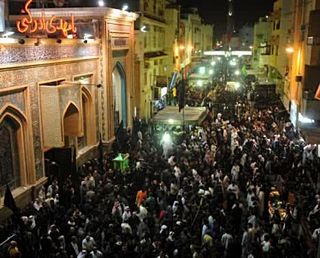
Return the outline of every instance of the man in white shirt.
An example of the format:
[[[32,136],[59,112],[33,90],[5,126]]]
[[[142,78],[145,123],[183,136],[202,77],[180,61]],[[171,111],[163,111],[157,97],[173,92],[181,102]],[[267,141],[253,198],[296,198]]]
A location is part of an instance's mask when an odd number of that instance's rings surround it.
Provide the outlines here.
[[[238,198],[239,200],[239,187],[233,182],[227,187],[227,191],[235,194],[237,200]]]
[[[84,249],[88,251],[89,252],[93,250],[94,246],[96,246],[96,244],[94,238],[89,235],[87,235],[82,241],[82,249]]]
[[[229,253],[232,246],[232,244],[233,238],[231,234],[227,232],[226,232],[222,235],[221,240],[221,242],[224,248],[224,253],[225,257],[227,257]]]

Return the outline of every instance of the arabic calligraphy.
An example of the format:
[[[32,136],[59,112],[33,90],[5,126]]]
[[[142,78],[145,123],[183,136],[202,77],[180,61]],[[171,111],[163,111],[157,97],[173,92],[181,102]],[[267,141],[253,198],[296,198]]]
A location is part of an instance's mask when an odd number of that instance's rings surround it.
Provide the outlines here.
[[[47,20],[43,12],[40,18],[34,18],[30,12],[29,7],[33,0],[27,0],[24,7],[24,12],[28,15],[16,21],[17,30],[21,33],[27,33],[25,32],[33,33],[37,31],[44,31],[50,34],[60,31],[63,35],[63,36],[67,37],[68,33],[76,33],[77,29],[74,22],[74,17],[75,16],[71,15],[71,21],[69,22],[62,18],[59,18],[54,15],[49,19]]]

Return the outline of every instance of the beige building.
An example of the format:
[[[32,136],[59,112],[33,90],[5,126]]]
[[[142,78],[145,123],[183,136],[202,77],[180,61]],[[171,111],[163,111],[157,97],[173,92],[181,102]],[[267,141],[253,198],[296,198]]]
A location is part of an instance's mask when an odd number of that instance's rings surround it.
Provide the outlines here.
[[[191,63],[193,57],[197,57],[202,56],[204,51],[213,49],[213,25],[208,25],[204,24],[196,8],[191,8],[184,11],[181,15],[180,27],[179,40],[179,44],[181,60],[181,66],[187,70]]]
[[[141,30],[136,32],[137,35],[135,48],[136,54],[136,71],[139,71],[139,77],[136,81],[137,88],[140,88],[140,105],[137,116],[148,119],[152,116],[153,112],[154,101],[161,97],[161,87],[167,86],[168,80],[167,76],[169,63],[169,57],[166,52],[165,35],[167,23],[166,24],[165,16],[166,0],[154,1],[140,0],[139,10],[138,11],[140,16],[136,23],[136,29]]]
[[[135,72],[136,70],[135,83],[136,87],[140,92],[140,105],[137,112],[138,116],[142,118],[150,119],[153,115],[156,109],[155,105],[167,92],[167,85],[174,85],[177,72],[191,64],[192,56],[196,55],[200,56],[203,51],[212,49],[213,35],[213,26],[204,24],[196,9],[192,9],[190,14],[180,14],[180,6],[175,3],[177,1],[168,0],[152,1],[140,0],[139,5],[139,10],[136,10],[140,15],[135,27],[136,31],[135,52]]]
[[[202,24],[201,28],[202,34],[202,39],[201,44],[202,42],[201,50],[203,54],[204,51],[208,51],[213,49],[213,25],[206,24]]]
[[[270,16],[270,20],[272,33],[268,41],[269,51],[266,57],[258,54],[254,57],[254,61],[260,65],[265,65],[269,67],[268,75],[268,79],[276,82],[284,105],[290,113],[290,117],[292,122],[301,129],[309,141],[319,143],[320,135],[317,128],[320,118],[320,103],[314,98],[320,82],[320,61],[319,57],[320,47],[320,32],[319,28],[320,8],[320,1],[318,0],[293,2],[292,0],[277,0],[274,5],[274,9]],[[282,78],[276,81],[272,72],[275,70]],[[257,51],[258,44],[255,44],[254,51]],[[273,66],[276,69],[272,70]]]
[[[16,33],[0,37],[0,155],[1,159],[0,168],[0,217],[9,212],[3,208],[4,185],[9,184],[19,206],[26,204],[37,189],[46,182],[47,178],[56,177],[60,183],[69,175],[76,176],[74,168],[83,160],[95,154],[101,136],[104,144],[110,143],[114,138],[114,133],[122,120],[125,126],[131,126],[131,118],[137,105],[133,83],[134,51],[134,22],[136,14],[108,8],[59,8],[54,9],[32,9],[30,15],[35,22],[39,23],[43,21],[40,17],[44,16],[46,21],[55,16],[62,20],[67,26],[65,31],[53,24],[49,31],[34,27],[21,16],[9,16],[12,27],[7,29]]]
[[[268,62],[268,58],[270,54],[270,47],[269,40],[271,37],[271,23],[268,18],[269,17],[260,17],[258,23],[257,21],[254,25],[253,42],[253,57],[252,61],[253,67],[260,76],[263,76],[264,71],[264,65],[269,63]]]

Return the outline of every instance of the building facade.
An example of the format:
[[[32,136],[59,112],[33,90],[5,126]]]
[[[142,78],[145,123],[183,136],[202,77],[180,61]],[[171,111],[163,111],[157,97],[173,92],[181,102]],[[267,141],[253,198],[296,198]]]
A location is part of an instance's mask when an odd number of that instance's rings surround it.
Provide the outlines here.
[[[26,5],[28,16],[14,15],[9,16],[10,27],[6,28],[15,34],[3,34],[0,40],[1,58],[0,73],[0,114],[1,156],[3,161],[0,166],[1,199],[4,193],[3,189],[6,184],[10,185],[19,207],[31,200],[32,192],[45,183],[48,177],[56,177],[60,180],[73,173],[73,166],[95,153],[100,139],[106,144],[114,139],[115,131],[122,121],[123,126],[131,126],[131,117],[137,104],[135,98],[135,90],[133,86],[134,22],[136,14],[108,8],[79,8],[29,9]],[[60,22],[64,24],[63,28],[50,21],[58,17]],[[51,27],[41,26],[50,32],[31,24],[50,24]],[[2,207],[2,201],[0,205],[1,212],[6,212]],[[62,167],[67,169],[62,172]]]
[[[310,142],[319,143],[319,132],[318,128],[320,119],[320,106],[319,102],[315,97],[320,80],[320,76],[319,41],[320,35],[318,23],[320,16],[320,0],[305,1],[279,0],[274,3],[274,9],[266,25],[270,24],[272,32],[268,40],[266,56],[262,56],[256,55],[253,61],[268,67],[268,79],[277,83],[278,88],[284,105],[290,113],[290,117],[293,124],[300,128]],[[257,45],[256,43],[253,51],[258,52]],[[280,76],[274,76],[273,71],[278,74]]]
[[[197,58],[202,56],[204,51],[211,50],[213,49],[213,25],[209,25],[204,23],[198,12],[197,8],[191,8],[184,10],[181,14],[180,28],[179,37],[179,45],[181,60],[181,67],[188,71],[188,70],[194,58],[195,61]]]

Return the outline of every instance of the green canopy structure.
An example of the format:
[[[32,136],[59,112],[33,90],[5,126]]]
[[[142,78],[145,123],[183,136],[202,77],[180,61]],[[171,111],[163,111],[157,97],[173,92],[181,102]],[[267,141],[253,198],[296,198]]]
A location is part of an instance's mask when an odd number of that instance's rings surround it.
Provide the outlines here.
[[[113,168],[116,170],[120,170],[121,172],[125,172],[129,167],[129,154],[126,154],[118,153],[117,157],[113,159]]]

